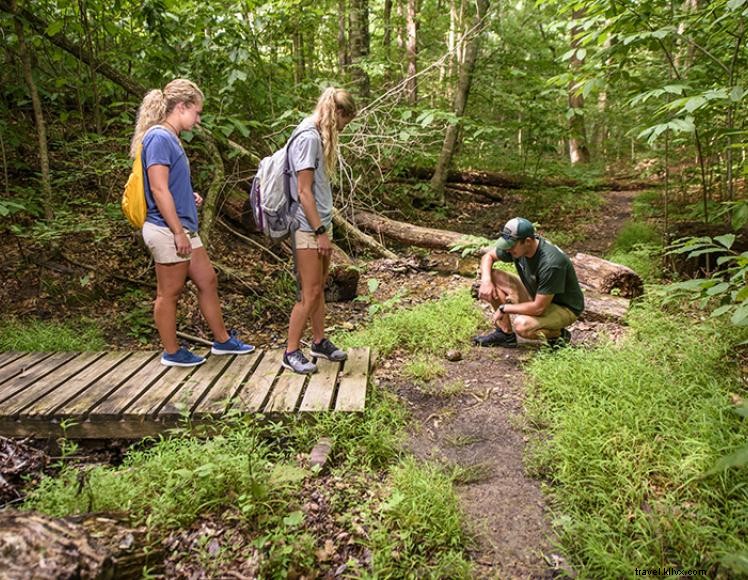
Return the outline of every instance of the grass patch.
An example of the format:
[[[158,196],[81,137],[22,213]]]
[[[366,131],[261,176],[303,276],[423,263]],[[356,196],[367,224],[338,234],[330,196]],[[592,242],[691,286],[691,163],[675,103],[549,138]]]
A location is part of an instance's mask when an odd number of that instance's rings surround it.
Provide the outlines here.
[[[634,221],[626,224],[619,233],[607,257],[608,260],[627,266],[639,274],[646,283],[657,283],[662,281],[664,273],[663,264],[663,256],[664,250],[660,233],[649,223]]]
[[[375,577],[390,578],[470,578],[471,567],[463,552],[469,542],[462,530],[462,516],[453,487],[453,480],[435,467],[417,464],[412,460],[407,460],[393,471],[391,477],[391,491],[388,498],[380,507],[380,520],[372,534],[373,556],[373,573]]]
[[[387,356],[399,347],[409,353],[436,354],[465,343],[470,339],[483,319],[483,315],[466,289],[449,295],[439,301],[422,304],[411,309],[399,311],[376,318],[367,328],[352,333],[336,335],[333,340],[343,348],[367,346],[377,349],[380,356]]]
[[[572,565],[584,578],[630,577],[635,569],[664,567],[708,569],[712,578],[719,558],[748,548],[744,525],[748,518],[748,475],[745,470],[729,470],[714,476],[704,476],[718,459],[746,442],[748,424],[730,410],[729,393],[743,390],[735,360],[735,346],[748,334],[710,322],[694,324],[693,320],[665,314],[653,300],[633,309],[629,317],[632,333],[621,345],[608,344],[594,350],[574,349],[535,357],[528,368],[533,384],[527,405],[531,421],[544,429],[529,458],[535,472],[549,477],[556,514],[554,525]]]
[[[443,375],[446,371],[444,364],[432,356],[418,355],[405,364],[403,368],[404,375],[410,379],[422,382],[429,382]]]
[[[98,328],[92,323],[87,321],[69,322],[64,323],[52,321],[28,320],[13,319],[0,323],[0,351],[94,351],[106,349],[107,344]]]

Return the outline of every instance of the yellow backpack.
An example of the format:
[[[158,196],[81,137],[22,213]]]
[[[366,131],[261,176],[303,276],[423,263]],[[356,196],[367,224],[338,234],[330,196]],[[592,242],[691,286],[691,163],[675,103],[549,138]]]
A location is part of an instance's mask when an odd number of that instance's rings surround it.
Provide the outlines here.
[[[145,198],[144,179],[142,163],[142,142],[137,149],[131,172],[125,186],[121,202],[121,207],[125,216],[132,226],[136,228],[142,228],[146,218],[147,207]]]

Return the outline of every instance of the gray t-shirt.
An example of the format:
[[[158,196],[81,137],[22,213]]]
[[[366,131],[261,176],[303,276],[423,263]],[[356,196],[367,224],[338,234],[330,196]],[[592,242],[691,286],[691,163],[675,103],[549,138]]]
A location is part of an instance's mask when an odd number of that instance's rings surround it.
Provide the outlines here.
[[[325,169],[322,139],[320,134],[311,118],[306,118],[294,131],[292,135],[300,134],[293,142],[288,152],[289,163],[291,171],[290,186],[294,196],[298,198],[298,183],[297,172],[307,169],[314,169],[313,188],[313,194],[319,216],[323,225],[328,229],[332,221],[333,200],[332,189]],[[296,215],[300,230],[310,232],[314,230],[307,219],[302,206],[299,205]]]

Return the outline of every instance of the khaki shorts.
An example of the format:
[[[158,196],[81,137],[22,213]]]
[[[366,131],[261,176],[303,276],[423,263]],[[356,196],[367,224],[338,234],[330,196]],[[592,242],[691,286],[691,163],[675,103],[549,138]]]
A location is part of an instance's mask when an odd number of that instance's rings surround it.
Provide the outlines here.
[[[535,322],[534,327],[527,329],[533,331],[538,329],[555,330],[560,330],[570,325],[577,320],[577,316],[568,308],[554,303],[551,303],[546,309],[543,315],[539,317],[524,315]]]
[[[142,231],[143,238],[156,263],[163,264],[175,263],[189,261],[191,256],[179,256],[176,251],[174,236],[168,227],[162,227],[145,221]],[[197,232],[191,232],[185,229],[185,231],[190,239],[193,250],[204,246],[203,245]]]
[[[317,249],[319,248],[317,237],[314,233],[300,230],[296,230],[294,233],[295,238],[294,240],[296,249]],[[333,232],[332,223],[327,229],[328,238],[332,241]]]

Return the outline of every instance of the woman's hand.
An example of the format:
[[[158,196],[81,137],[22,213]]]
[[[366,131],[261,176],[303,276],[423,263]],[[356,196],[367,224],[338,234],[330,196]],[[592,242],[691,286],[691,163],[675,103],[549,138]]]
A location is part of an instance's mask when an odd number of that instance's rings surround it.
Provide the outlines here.
[[[317,236],[318,252],[321,256],[326,257],[331,255],[332,251],[332,245],[327,233]]]
[[[177,255],[183,257],[190,256],[192,249],[191,242],[188,236],[185,232],[181,232],[174,235],[174,241]]]
[[[196,205],[199,209],[203,203],[203,199],[198,193],[193,191],[193,194]]]

